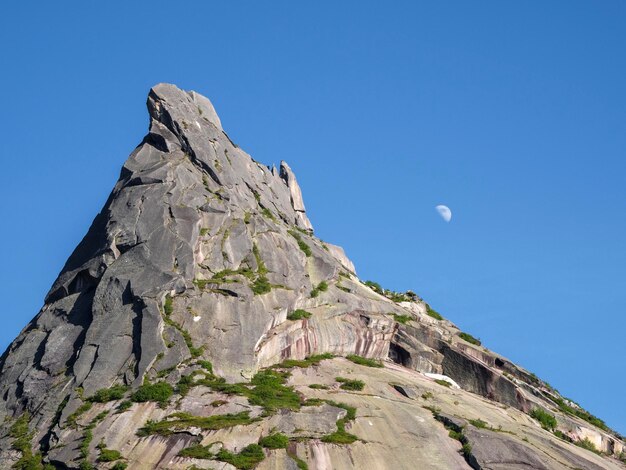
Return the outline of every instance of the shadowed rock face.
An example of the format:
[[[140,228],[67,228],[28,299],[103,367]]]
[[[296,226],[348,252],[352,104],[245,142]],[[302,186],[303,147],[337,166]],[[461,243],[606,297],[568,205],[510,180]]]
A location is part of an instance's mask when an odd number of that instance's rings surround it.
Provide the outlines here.
[[[122,451],[131,468],[183,468],[227,463],[177,457],[178,451],[193,444],[221,441],[226,449],[237,451],[274,429],[306,440],[292,441],[288,451],[271,451],[259,468],[292,468],[296,454],[309,463],[309,468],[350,468],[374,459],[378,468],[414,468],[412,458],[397,459],[393,435],[375,432],[376,426],[362,410],[348,425],[368,436],[348,447],[326,442],[321,437],[333,432],[345,412],[328,402],[297,410],[268,413],[240,393],[221,393],[207,384],[193,388],[187,396],[179,386],[169,404],[142,403],[113,414],[120,400],[94,404],[91,410],[80,411],[96,391],[115,385],[127,386],[126,398],[145,381],[163,381],[173,385],[198,372],[203,361],[211,361],[214,374],[229,382],[248,382],[259,370],[289,359],[303,359],[314,354],[357,355],[386,361],[384,368],[366,368],[370,394],[390,402],[379,407],[355,391],[346,400],[411,433],[411,419],[418,417],[417,435],[403,439],[415,452],[433,456],[419,461],[426,468],[564,468],[553,462],[574,462],[579,468],[619,468],[617,461],[593,456],[593,464],[578,455],[582,451],[533,429],[539,447],[561,457],[546,462],[542,453],[520,441],[522,437],[482,430],[465,433],[476,449],[465,461],[439,424],[424,409],[423,392],[434,382],[417,372],[445,374],[461,386],[462,390],[440,392],[466,398],[472,413],[457,409],[458,416],[480,412],[476,394],[522,414],[541,407],[557,414],[560,430],[572,441],[587,437],[599,449],[618,456],[625,449],[621,439],[574,416],[559,415],[555,406],[561,395],[527,372],[494,353],[462,341],[454,324],[429,317],[427,305],[416,296],[380,294],[358,281],[354,266],[341,248],[315,238],[296,177],[285,161],[278,169],[257,163],[229,139],[209,99],[164,83],[149,91],[150,131],[124,164],[117,184],[83,240],[73,252],[46,297],[44,307],[9,347],[0,360],[0,423],[0,468],[9,468],[21,456],[8,429],[27,412],[32,448],[59,468],[77,468],[96,459],[98,442]],[[191,427],[164,437],[141,438],[134,433],[149,420],[161,420],[179,410],[198,416],[246,412],[260,421],[231,429],[217,440],[213,432]],[[287,383],[305,397],[334,399],[329,393],[349,395],[335,383],[336,365],[356,367],[341,358],[310,367],[332,392],[314,392],[294,374]],[[391,402],[405,399],[408,415],[396,414]],[[287,319],[297,309],[309,312],[298,319]],[[84,444],[90,422],[93,442]],[[429,426],[438,436],[427,440]],[[111,411],[107,418],[96,418],[103,411]]]

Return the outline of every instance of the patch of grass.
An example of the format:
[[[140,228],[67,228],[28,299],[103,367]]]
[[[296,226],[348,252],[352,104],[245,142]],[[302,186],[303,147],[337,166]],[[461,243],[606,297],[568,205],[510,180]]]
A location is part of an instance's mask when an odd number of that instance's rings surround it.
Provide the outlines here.
[[[197,427],[203,430],[216,430],[250,423],[253,421],[249,416],[249,411],[234,414],[216,415],[205,417],[194,416],[189,413],[181,412],[173,413],[163,420],[159,421],[148,420],[144,427],[140,428],[137,433],[138,437],[143,437],[156,434],[164,436],[193,427]]]
[[[92,402],[84,402],[78,409],[68,416],[66,423],[68,426],[76,428],[77,426],[77,420],[86,412],[90,410],[92,406]]]
[[[268,271],[260,255],[260,250],[259,250],[257,245],[253,243],[253,254],[255,258],[257,266],[257,273],[260,274],[266,274]]]
[[[265,207],[263,207],[261,211],[261,214],[265,217],[275,222],[276,222],[276,219],[272,212],[267,208]]]
[[[157,378],[163,378],[167,376],[177,368],[175,366],[159,371],[157,374]]]
[[[412,318],[412,317],[408,315],[403,315],[393,314],[393,317],[395,321],[402,324],[406,324],[413,319]]]
[[[165,382],[158,382],[153,384],[148,383],[143,385],[132,394],[131,399],[134,402],[143,402],[154,401],[164,405],[168,402],[174,391],[171,385]]]
[[[127,410],[132,407],[132,401],[128,400],[125,400],[118,405],[117,410],[118,413],[121,413]]]
[[[207,360],[198,360],[197,363],[199,365],[205,370],[211,374],[213,374],[213,367],[211,362]]]
[[[359,380],[349,379],[342,377],[336,377],[335,380],[341,383],[340,388],[345,390],[356,391],[362,391],[365,385],[364,381]]]
[[[200,235],[202,236],[206,236],[210,231],[210,229],[208,228],[201,228],[200,231]]]
[[[350,444],[359,439],[355,435],[348,433],[345,429],[345,425],[356,418],[356,408],[342,403],[326,400],[329,405],[342,408],[347,412],[345,417],[336,421],[337,429],[338,430],[333,433],[326,435],[321,438],[322,442],[338,444],[340,445],[345,444]]]
[[[445,387],[449,388],[451,387],[451,383],[445,380],[441,379],[435,379],[434,382]]]
[[[112,468],[111,466],[111,470],[126,470],[127,466],[128,466],[126,463],[122,462],[117,462]]]
[[[471,344],[479,346],[481,345],[481,341],[470,334],[465,332],[460,332],[458,336],[462,339]]]
[[[324,436],[321,439],[322,442],[343,445],[352,443],[359,439],[354,435],[349,433],[344,430],[339,430],[335,432]]]
[[[304,254],[308,257],[312,256],[312,252],[310,247],[302,240],[302,238],[299,233],[293,230],[288,230],[288,232],[291,236],[295,238],[300,249]]]
[[[321,281],[310,293],[310,298],[314,298],[318,296],[320,292],[324,292],[328,290],[328,285],[326,281]]]
[[[298,457],[295,453],[293,453],[288,450],[287,449],[287,454],[296,464],[298,469],[301,470],[308,470],[308,466],[306,462]]]
[[[345,358],[356,364],[365,366],[370,367],[380,368],[384,367],[381,361],[373,359],[371,359],[356,355],[349,355]]]
[[[480,429],[487,429],[489,428],[488,423],[480,419],[471,419],[470,418],[469,423],[476,427]]]
[[[168,325],[176,329],[182,336],[189,350],[192,357],[196,358],[202,355],[204,348],[203,346],[198,348],[194,346],[190,333],[186,330],[179,324],[166,315],[164,318],[164,322]]]
[[[216,459],[228,463],[241,470],[251,470],[266,457],[261,446],[257,444],[250,444],[243,449],[238,454],[234,454],[222,448],[217,454]]]
[[[554,415],[540,408],[533,408],[529,414],[532,418],[536,420],[540,423],[542,428],[549,431],[553,431],[557,426],[557,421]]]
[[[335,356],[329,353],[321,354],[310,356],[302,360],[288,359],[279,364],[272,367],[275,368],[292,368],[294,367],[305,368],[309,367],[313,365],[318,365],[323,360],[333,359]]]
[[[88,399],[90,402],[105,403],[111,401],[118,400],[122,399],[127,391],[128,391],[128,387],[123,385],[115,385],[108,388],[98,390],[93,396]]]
[[[395,302],[400,302],[411,301],[412,297],[406,293],[395,292],[395,291],[382,288],[378,283],[369,280],[362,283],[369,287],[377,293],[386,297],[391,300]]]
[[[595,453],[599,455],[601,455],[601,453],[597,448],[594,443],[587,438],[584,438],[584,439],[576,441],[573,443],[577,446],[585,449]]]
[[[422,393],[421,397],[426,400],[430,399],[434,397],[433,393],[429,391]]]
[[[271,449],[276,449],[287,448],[289,442],[289,438],[285,434],[279,433],[274,433],[260,439],[258,444],[263,447]]]
[[[109,414],[108,410],[100,413],[86,426],[84,430],[82,442],[80,448],[80,454],[86,463],[89,456],[89,447],[93,439],[93,430],[97,425],[101,421]]]
[[[325,400],[316,398],[309,398],[311,399],[306,399],[302,404],[302,406],[319,406],[325,403]]]
[[[436,311],[429,306],[431,305],[426,304],[427,311],[426,312],[429,316],[437,320],[443,320],[444,318]]]
[[[303,319],[307,319],[311,317],[312,315],[311,313],[305,310],[301,309],[298,309],[294,311],[287,315],[287,319],[293,321]]]
[[[556,403],[561,411],[567,414],[571,415],[576,416],[601,429],[605,431],[610,432],[610,428],[601,420],[585,410],[581,409],[575,408],[567,404],[562,398],[558,398],[550,397],[550,399]]]
[[[99,463],[100,462],[110,462],[118,460],[122,458],[122,456],[120,452],[119,451],[105,448],[101,448],[100,450],[100,454],[98,458]]]
[[[282,373],[272,370],[259,371],[252,379],[251,383],[255,387],[245,393],[251,405],[255,405],[262,406],[266,412],[272,412],[281,409],[287,409],[296,410],[300,408],[301,404],[301,398],[292,388],[284,385],[289,374],[287,373]]]
[[[28,424],[30,420],[30,413],[24,412],[13,424],[10,428],[9,435],[13,439],[12,448],[22,453],[21,456],[12,468],[23,470],[45,470],[48,466],[44,467],[42,463],[42,455],[41,452],[33,453],[31,445],[31,441],[34,435],[34,431],[30,434]]]
[[[259,276],[253,283],[251,287],[252,290],[255,295],[262,295],[270,292],[272,287],[268,279],[264,276]]]
[[[178,457],[184,457],[200,459],[212,459],[215,455],[209,451],[210,446],[194,445],[183,449],[178,453]]]
[[[308,387],[312,389],[316,389],[327,390],[329,389],[329,386],[321,384],[310,384]]]
[[[369,287],[376,292],[382,295],[384,293],[384,289],[377,283],[373,281],[368,280],[363,283],[363,284]]]
[[[170,316],[173,312],[173,300],[170,294],[166,295],[164,303],[163,308],[165,315]]]

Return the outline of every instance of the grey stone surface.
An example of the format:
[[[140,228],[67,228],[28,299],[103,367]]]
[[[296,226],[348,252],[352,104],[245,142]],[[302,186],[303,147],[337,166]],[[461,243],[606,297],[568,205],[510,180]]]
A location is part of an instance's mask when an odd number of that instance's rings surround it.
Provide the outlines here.
[[[101,412],[114,406],[97,404],[79,420],[78,430],[68,425],[67,418],[98,390],[119,383],[135,389],[146,380],[165,380],[173,384],[197,368],[196,359],[211,361],[216,374],[231,382],[247,381],[260,369],[290,359],[328,352],[341,356],[355,354],[397,363],[404,394],[395,389],[388,400],[422,400],[421,382],[433,383],[416,372],[444,373],[461,385],[463,397],[473,393],[524,412],[538,404],[554,410],[547,393],[555,393],[529,373],[489,351],[463,343],[454,324],[428,316],[426,304],[419,299],[397,302],[363,285],[343,249],[315,238],[295,175],[284,161],[278,170],[256,162],[228,137],[210,100],[194,92],[186,92],[166,83],[151,88],[147,103],[150,119],[148,134],[124,163],[119,179],[104,206],[54,282],[39,313],[14,340],[0,360],[0,468],[8,468],[19,458],[7,433],[12,421],[26,411],[31,414],[32,446],[42,450],[46,460],[71,469],[79,466],[83,428]],[[134,468],[187,468],[190,461],[176,457],[179,450],[205,436],[198,430],[170,438],[139,439],[134,433],[150,419],[159,419],[181,410],[205,416],[247,410],[261,423],[245,432],[221,432],[225,448],[240,449],[275,427],[293,436],[302,428],[315,438],[335,429],[338,409],[327,405],[265,417],[242,397],[232,398],[199,387],[161,409],[154,404],[135,404],[125,413],[110,413],[95,429],[90,456],[101,438],[132,461]],[[394,444],[390,431],[381,436],[358,422],[354,426],[376,442],[355,444],[354,461],[339,447],[319,442],[295,449],[321,468],[343,468],[371,461],[400,468],[403,462],[390,454]],[[576,418],[562,418],[572,438],[591,437],[601,450],[617,454],[624,450],[623,441]],[[433,454],[433,468],[457,466],[459,458],[444,432],[426,449]],[[477,435],[478,449],[497,449],[487,456],[530,450],[518,442]],[[389,405],[379,412],[370,398],[354,394],[355,405],[365,404],[376,419],[389,419],[388,430],[403,415]],[[392,380],[383,381],[384,371],[375,368],[368,386],[373,397],[384,397]],[[410,412],[421,419],[416,432],[411,422],[402,422],[406,439],[427,436],[431,425],[420,416],[424,410]],[[294,465],[289,457],[278,452],[268,459],[268,468]],[[294,321],[286,318],[295,309],[309,310],[311,317]],[[228,463],[204,462],[206,468],[229,468]],[[321,383],[331,383],[344,371],[336,371]],[[552,453],[570,452],[558,444]],[[408,319],[403,324],[394,320],[394,314]],[[210,404],[218,399],[227,402],[216,407]],[[328,289],[315,290],[323,280]]]

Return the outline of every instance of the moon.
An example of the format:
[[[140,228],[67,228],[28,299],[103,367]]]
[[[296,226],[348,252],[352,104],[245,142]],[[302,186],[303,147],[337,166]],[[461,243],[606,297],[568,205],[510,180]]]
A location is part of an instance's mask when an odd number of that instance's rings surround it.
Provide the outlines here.
[[[443,219],[445,222],[449,223],[452,217],[452,215],[451,211],[448,206],[442,205],[437,205],[435,208],[439,214]]]

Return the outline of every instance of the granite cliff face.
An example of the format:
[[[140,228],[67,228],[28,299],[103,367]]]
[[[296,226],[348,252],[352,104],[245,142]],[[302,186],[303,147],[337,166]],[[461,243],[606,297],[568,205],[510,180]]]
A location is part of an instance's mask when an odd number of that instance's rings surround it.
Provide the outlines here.
[[[124,164],[120,177],[104,207],[50,289],[42,309],[10,346],[0,360],[0,468],[201,468],[348,468],[603,469],[624,468],[625,445],[621,437],[529,372],[475,343],[413,293],[395,293],[360,281],[344,250],[315,238],[295,175],[284,161],[277,170],[256,162],[228,138],[209,99],[162,83],[149,92],[150,131]]]

